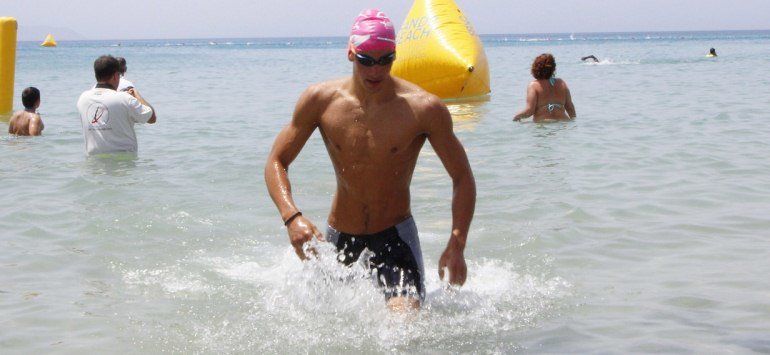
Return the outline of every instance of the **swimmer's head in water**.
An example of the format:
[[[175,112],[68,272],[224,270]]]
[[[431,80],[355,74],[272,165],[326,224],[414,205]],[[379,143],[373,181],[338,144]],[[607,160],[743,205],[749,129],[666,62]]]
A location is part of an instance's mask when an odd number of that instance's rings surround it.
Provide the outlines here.
[[[556,67],[555,59],[552,54],[548,53],[544,53],[535,58],[531,68],[531,72],[534,78],[540,80],[546,80],[551,78],[554,74]]]
[[[21,96],[23,105],[24,105],[25,109],[35,109],[39,106],[40,100],[40,92],[37,88],[33,87],[26,87],[22,92]]]
[[[710,48],[710,54],[712,55],[716,55],[716,51],[715,48]]]
[[[368,9],[362,11],[356,18],[351,29],[350,38],[350,46],[354,52],[385,51],[394,51],[396,46],[396,38],[393,24],[389,18],[384,13],[377,9]]]

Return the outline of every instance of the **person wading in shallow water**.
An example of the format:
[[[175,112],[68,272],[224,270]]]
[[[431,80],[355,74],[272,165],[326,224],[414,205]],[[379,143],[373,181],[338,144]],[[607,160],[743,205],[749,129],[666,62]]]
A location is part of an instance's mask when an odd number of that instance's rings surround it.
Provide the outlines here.
[[[514,117],[514,121],[519,121],[524,118],[534,116],[534,121],[555,120],[572,119],[576,117],[575,107],[572,100],[570,91],[565,81],[554,76],[556,68],[555,58],[550,54],[544,53],[534,59],[531,69],[531,73],[535,79],[529,85],[527,91],[526,107]]]
[[[119,60],[109,55],[102,55],[94,63],[94,71],[97,82],[95,87],[82,93],[77,103],[84,134],[87,155],[127,152],[137,153],[138,145],[134,125],[146,123],[153,124],[158,120],[155,111],[152,107],[139,93],[134,87],[124,92],[116,91],[121,80]]]
[[[40,106],[40,91],[34,87],[28,87],[23,90],[21,95],[23,104],[26,109],[15,112],[9,121],[9,128],[8,133],[21,136],[36,136],[41,135],[45,127],[41,118],[36,109]]]
[[[447,245],[439,260],[439,275],[443,279],[446,268],[450,284],[464,285],[467,272],[464,254],[465,245],[475,206],[476,191],[474,177],[463,147],[453,132],[452,119],[445,105],[435,96],[408,82],[391,76],[390,72],[396,53],[393,25],[386,15],[376,9],[363,11],[356,19],[351,32],[347,57],[353,64],[353,76],[310,86],[299,98],[291,121],[277,136],[265,168],[265,179],[271,197],[278,209],[288,230],[290,241],[301,260],[308,257],[302,246],[315,238],[333,243],[339,252],[338,259],[347,266],[354,263],[366,248],[370,251],[368,264],[385,295],[389,308],[397,310],[418,308],[425,295],[423,261],[416,227],[410,210],[410,183],[421,147],[428,140],[453,181],[452,228]],[[336,173],[337,187],[329,216],[326,237],[300,211],[293,199],[287,169],[316,128],[320,131]]]

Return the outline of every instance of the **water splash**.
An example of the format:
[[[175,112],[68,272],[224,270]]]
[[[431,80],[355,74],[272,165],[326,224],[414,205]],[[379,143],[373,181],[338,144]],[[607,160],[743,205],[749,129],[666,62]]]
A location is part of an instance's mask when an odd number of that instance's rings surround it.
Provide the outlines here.
[[[331,244],[316,245],[318,258],[300,263],[291,249],[286,247],[263,247],[259,260],[244,256],[226,257],[202,257],[184,261],[177,267],[127,271],[123,280],[133,287],[144,288],[143,295],[153,294],[149,289],[163,293],[167,299],[186,301],[178,305],[173,326],[156,324],[152,327],[141,321],[142,345],[148,350],[195,351],[237,351],[304,352],[322,349],[326,351],[405,351],[419,345],[451,351],[469,351],[468,346],[481,338],[497,343],[506,344],[503,348],[511,350],[518,347],[511,334],[536,325],[538,320],[550,317],[560,309],[571,292],[572,286],[562,278],[531,275],[519,271],[515,263],[491,259],[472,260],[468,262],[469,276],[467,284],[461,289],[450,288],[438,279],[436,268],[426,268],[426,299],[421,311],[410,314],[398,314],[387,310],[384,297],[361,264],[346,268],[336,261],[336,254]],[[434,261],[426,260],[426,266],[433,265]]]
[[[583,63],[586,65],[596,66],[615,65],[636,65],[641,64],[641,61],[623,60],[615,60],[611,58],[603,58],[599,62],[595,62],[587,61]]]

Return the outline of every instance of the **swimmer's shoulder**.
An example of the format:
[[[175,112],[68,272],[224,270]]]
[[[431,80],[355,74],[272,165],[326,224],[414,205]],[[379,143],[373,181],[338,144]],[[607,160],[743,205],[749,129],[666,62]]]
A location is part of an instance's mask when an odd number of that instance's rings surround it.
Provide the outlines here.
[[[426,91],[417,85],[402,79],[394,78],[396,81],[398,95],[406,100],[412,109],[417,114],[416,118],[421,121],[427,127],[432,125],[435,120],[446,119],[448,116],[451,121],[451,117],[448,113],[448,110],[445,103],[437,96]]]
[[[29,119],[30,123],[34,123],[32,122],[39,124],[43,122],[42,119],[41,115],[38,113],[30,113],[30,117]]]
[[[21,135],[25,135],[28,130],[30,125],[38,114],[32,114],[23,110],[19,110],[14,113],[11,118],[8,122],[9,126],[8,133],[13,134]]]
[[[18,119],[22,116],[25,111],[21,110],[14,112],[8,122],[10,124],[8,125],[15,124]]]
[[[315,105],[321,105],[325,106],[332,102],[336,98],[340,96],[346,86],[347,80],[345,79],[339,79],[335,80],[331,80],[317,83],[311,85],[306,88],[301,97],[302,100]]]
[[[557,77],[556,86],[560,91],[564,92],[568,92],[570,91],[568,86],[565,80],[562,79]]]
[[[24,110],[19,110],[14,113],[8,121],[9,125],[13,125],[15,126],[28,124],[31,119],[38,114],[32,114]]]
[[[40,115],[37,113],[30,113],[29,116],[28,127],[28,134],[33,135],[41,135],[43,130],[45,129],[45,126]]]
[[[423,92],[428,93],[419,86],[409,81],[390,75],[393,81],[395,86],[396,92],[400,94],[406,94],[419,93]]]
[[[323,115],[336,99],[343,96],[343,81],[339,80],[332,80],[323,82],[312,84],[307,87],[300,96],[295,107],[295,117],[301,117],[305,120],[317,125]]]
[[[414,108],[423,109],[433,107],[439,105],[443,105],[443,102],[435,95],[428,92],[415,84],[400,78],[393,77],[397,96],[398,96],[406,100]]]

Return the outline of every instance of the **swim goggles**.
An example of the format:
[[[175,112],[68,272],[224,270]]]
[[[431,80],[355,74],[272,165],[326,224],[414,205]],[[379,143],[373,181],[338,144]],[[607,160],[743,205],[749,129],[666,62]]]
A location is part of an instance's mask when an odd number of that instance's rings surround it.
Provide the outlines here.
[[[395,60],[396,56],[396,52],[392,52],[389,54],[387,54],[377,59],[367,55],[356,53],[355,55],[358,62],[362,65],[367,67],[371,67],[375,65],[386,66],[390,64]]]

